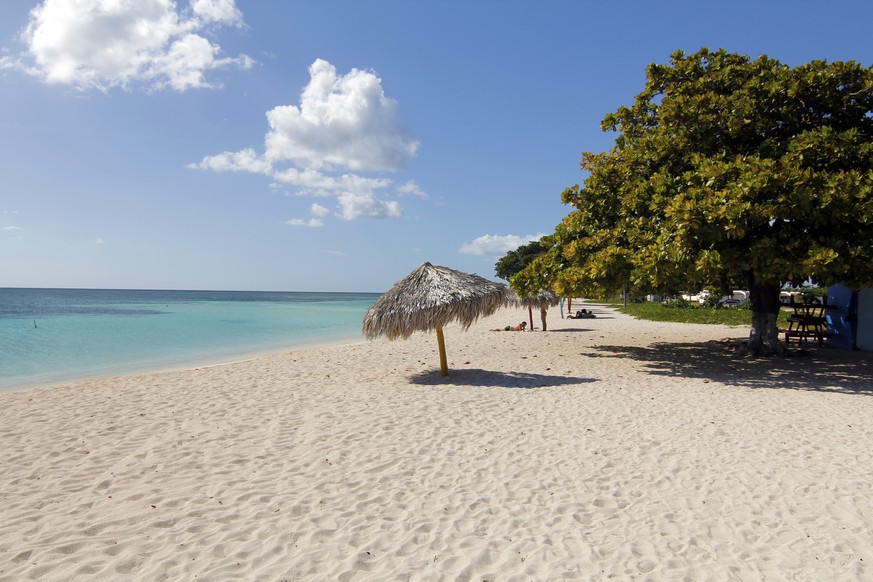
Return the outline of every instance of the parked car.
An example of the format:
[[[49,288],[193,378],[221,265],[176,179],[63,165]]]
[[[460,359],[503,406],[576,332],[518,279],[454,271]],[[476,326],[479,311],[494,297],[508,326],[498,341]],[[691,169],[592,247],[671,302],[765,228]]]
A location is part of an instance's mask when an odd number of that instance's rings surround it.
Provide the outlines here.
[[[681,297],[686,300],[693,303],[703,304],[709,296],[711,292],[704,290],[694,295],[687,294],[683,294]]]

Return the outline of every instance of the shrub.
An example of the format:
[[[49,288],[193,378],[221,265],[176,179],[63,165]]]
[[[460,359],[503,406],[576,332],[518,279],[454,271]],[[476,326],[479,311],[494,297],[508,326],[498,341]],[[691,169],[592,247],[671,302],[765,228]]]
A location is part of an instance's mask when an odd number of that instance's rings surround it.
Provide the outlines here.
[[[720,304],[721,298],[719,295],[713,294],[709,294],[704,300],[701,307],[708,308],[720,308],[723,306]]]
[[[681,297],[680,297],[663,302],[662,305],[667,308],[688,308],[692,306],[689,301]]]

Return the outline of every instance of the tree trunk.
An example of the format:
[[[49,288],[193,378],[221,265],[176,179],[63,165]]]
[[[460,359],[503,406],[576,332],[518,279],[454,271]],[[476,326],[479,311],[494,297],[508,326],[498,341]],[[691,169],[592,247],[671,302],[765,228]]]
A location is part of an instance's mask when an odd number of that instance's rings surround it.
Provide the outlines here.
[[[777,321],[781,305],[779,300],[781,287],[777,285],[750,285],[750,300],[752,304],[752,326],[749,338],[749,354],[756,356],[766,356],[784,354],[786,350],[785,346],[779,341]]]

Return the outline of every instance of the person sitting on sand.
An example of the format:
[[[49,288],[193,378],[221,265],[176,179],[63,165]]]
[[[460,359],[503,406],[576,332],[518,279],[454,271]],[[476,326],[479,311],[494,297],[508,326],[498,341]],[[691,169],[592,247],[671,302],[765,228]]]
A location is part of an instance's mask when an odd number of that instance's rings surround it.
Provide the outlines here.
[[[593,318],[597,317],[592,312],[585,309],[581,309],[576,312],[575,316],[569,316],[569,318],[578,319]]]
[[[523,321],[516,325],[509,325],[503,328],[492,329],[489,331],[524,331],[528,322]]]

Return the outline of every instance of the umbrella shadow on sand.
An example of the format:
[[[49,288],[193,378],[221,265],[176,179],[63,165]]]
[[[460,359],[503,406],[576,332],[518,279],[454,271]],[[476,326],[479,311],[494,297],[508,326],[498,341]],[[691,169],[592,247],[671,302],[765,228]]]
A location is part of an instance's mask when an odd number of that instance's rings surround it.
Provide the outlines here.
[[[444,377],[436,375],[432,370],[426,370],[415,374],[409,378],[410,383],[417,385],[427,385],[440,386],[444,385],[488,387],[519,388],[527,389],[553,387],[596,382],[596,379],[531,373],[513,372],[504,372],[472,368],[454,370],[451,375]]]
[[[865,395],[873,396],[873,353],[844,350],[813,345],[806,345],[799,349],[793,344],[788,356],[750,358],[735,356],[738,340],[727,339],[695,343],[656,343],[646,347],[634,347],[614,345],[602,345],[595,347],[596,353],[586,353],[585,357],[602,358],[629,358],[646,364],[642,371],[653,375],[699,379],[704,382],[715,381],[750,389],[787,389]]]

